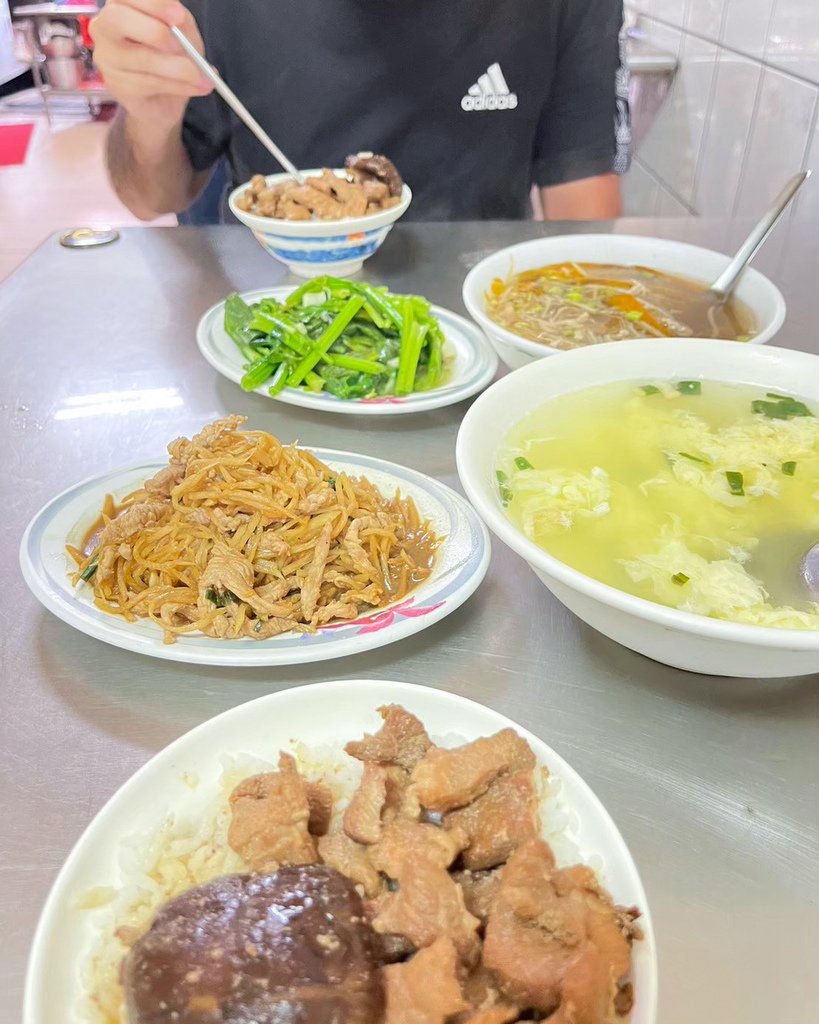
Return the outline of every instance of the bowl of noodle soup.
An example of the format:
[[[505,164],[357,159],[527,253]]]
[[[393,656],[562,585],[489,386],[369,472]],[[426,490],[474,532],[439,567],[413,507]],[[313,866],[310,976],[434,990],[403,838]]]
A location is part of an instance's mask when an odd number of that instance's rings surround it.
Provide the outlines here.
[[[703,285],[702,294],[727,266],[730,257],[722,253],[681,242],[649,237],[618,235],[578,234],[537,239],[504,248],[482,260],[465,276],[462,298],[471,317],[485,332],[502,361],[511,369],[564,350],[617,340],[628,340],[647,336],[694,337],[720,336],[721,323],[708,324],[715,317],[712,309],[697,330],[685,323],[685,316],[670,315],[669,311],[651,304],[651,291],[638,281],[628,301],[641,303],[622,316],[616,332],[589,331],[590,314],[580,295],[556,285],[555,292],[562,292],[546,303],[541,340],[533,340],[533,332],[512,330],[497,321],[498,314],[493,309],[493,286],[499,289],[498,282],[507,284],[517,275],[548,267],[575,268],[579,276],[596,265],[609,279],[622,269],[636,277],[653,275],[697,293],[690,285]],[[738,338],[753,344],[765,344],[776,334],[784,321],[786,308],[784,299],[774,284],[755,269],[747,268],[732,298],[738,312]],[[663,331],[647,328],[641,310],[646,307],[663,315]],[[633,334],[628,331],[629,321],[634,328]],[[512,322],[508,316],[499,319]]]

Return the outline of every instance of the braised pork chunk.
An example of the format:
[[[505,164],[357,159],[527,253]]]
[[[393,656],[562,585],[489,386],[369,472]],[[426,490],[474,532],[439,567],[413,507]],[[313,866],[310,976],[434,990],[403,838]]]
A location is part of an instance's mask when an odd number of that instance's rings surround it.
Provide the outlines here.
[[[609,1024],[628,1013],[634,998],[630,981],[631,945],[641,935],[635,921],[640,911],[616,906],[591,869],[581,865],[559,868],[549,845],[542,840],[535,758],[526,741],[511,729],[448,750],[435,746],[418,717],[392,704],[379,709],[383,722],[378,732],[346,745],[346,752],[363,763],[360,781],[345,807],[335,809],[327,786],[302,779],[291,755],[282,754],[278,771],[244,780],[231,795],[233,816],[228,839],[253,870],[268,871],[281,864],[320,863],[348,878],[363,900],[363,915],[372,930],[374,955],[380,968],[386,1010],[371,1024],[501,1024],[548,1017],[549,1024]]]

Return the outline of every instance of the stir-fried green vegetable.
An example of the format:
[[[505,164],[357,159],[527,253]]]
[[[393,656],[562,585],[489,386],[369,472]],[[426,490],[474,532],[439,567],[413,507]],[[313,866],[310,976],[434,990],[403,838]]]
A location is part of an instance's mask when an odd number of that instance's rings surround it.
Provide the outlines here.
[[[306,282],[289,295],[283,303],[268,297],[248,306],[237,293],[231,294],[225,302],[224,327],[245,358],[245,372],[240,385],[250,392],[267,383],[270,395],[277,395],[286,385],[316,392],[325,391],[345,400],[404,394],[431,389],[442,382],[444,334],[426,299],[419,296],[390,294],[386,288],[324,276]]]

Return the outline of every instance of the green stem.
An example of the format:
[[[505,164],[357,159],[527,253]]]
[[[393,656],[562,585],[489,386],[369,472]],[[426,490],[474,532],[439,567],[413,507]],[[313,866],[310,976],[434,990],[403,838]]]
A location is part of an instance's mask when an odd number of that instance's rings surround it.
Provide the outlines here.
[[[377,376],[387,374],[389,368],[378,362],[352,356],[329,353],[324,358],[324,362],[332,366],[336,366],[366,374]]]
[[[408,394],[415,390],[415,377],[419,359],[429,328],[428,324],[420,325],[415,321],[411,327],[409,343],[407,348],[408,353],[403,365],[399,364],[398,377],[396,383],[396,394]]]
[[[289,368],[287,362],[281,362],[274,372],[268,391],[270,396],[274,397],[280,393],[287,384],[287,380]]]
[[[431,327],[428,334],[429,354],[429,359],[427,373],[427,383],[429,387],[434,387],[437,383],[441,376],[443,365],[443,338],[440,330],[437,326]]]
[[[253,391],[264,383],[270,376],[276,366],[282,362],[281,355],[278,351],[269,354],[263,357],[251,366],[242,378],[241,383],[241,387],[247,391]]]
[[[288,379],[289,386],[295,387],[302,383],[307,373],[311,371],[322,358],[348,325],[362,306],[364,301],[361,296],[354,296],[349,299],[340,313],[296,366]]]

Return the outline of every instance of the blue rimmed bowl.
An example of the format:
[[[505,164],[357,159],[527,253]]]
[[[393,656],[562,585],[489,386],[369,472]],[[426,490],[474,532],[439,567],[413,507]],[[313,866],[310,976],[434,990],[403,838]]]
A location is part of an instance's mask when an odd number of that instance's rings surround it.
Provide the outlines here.
[[[329,221],[323,220],[295,221],[266,217],[246,212],[237,207],[236,201],[250,185],[246,182],[233,190],[229,197],[229,207],[238,220],[250,229],[266,251],[285,264],[292,273],[302,277],[313,277],[325,274],[344,277],[359,271],[363,262],[379,248],[394,224],[406,211],[412,201],[412,191],[404,184],[400,203],[386,210],[368,216]],[[290,177],[285,173],[266,176],[268,186],[273,187]],[[321,169],[311,169],[301,172],[307,177],[321,175]],[[341,178],[346,173],[339,169],[334,172]]]

